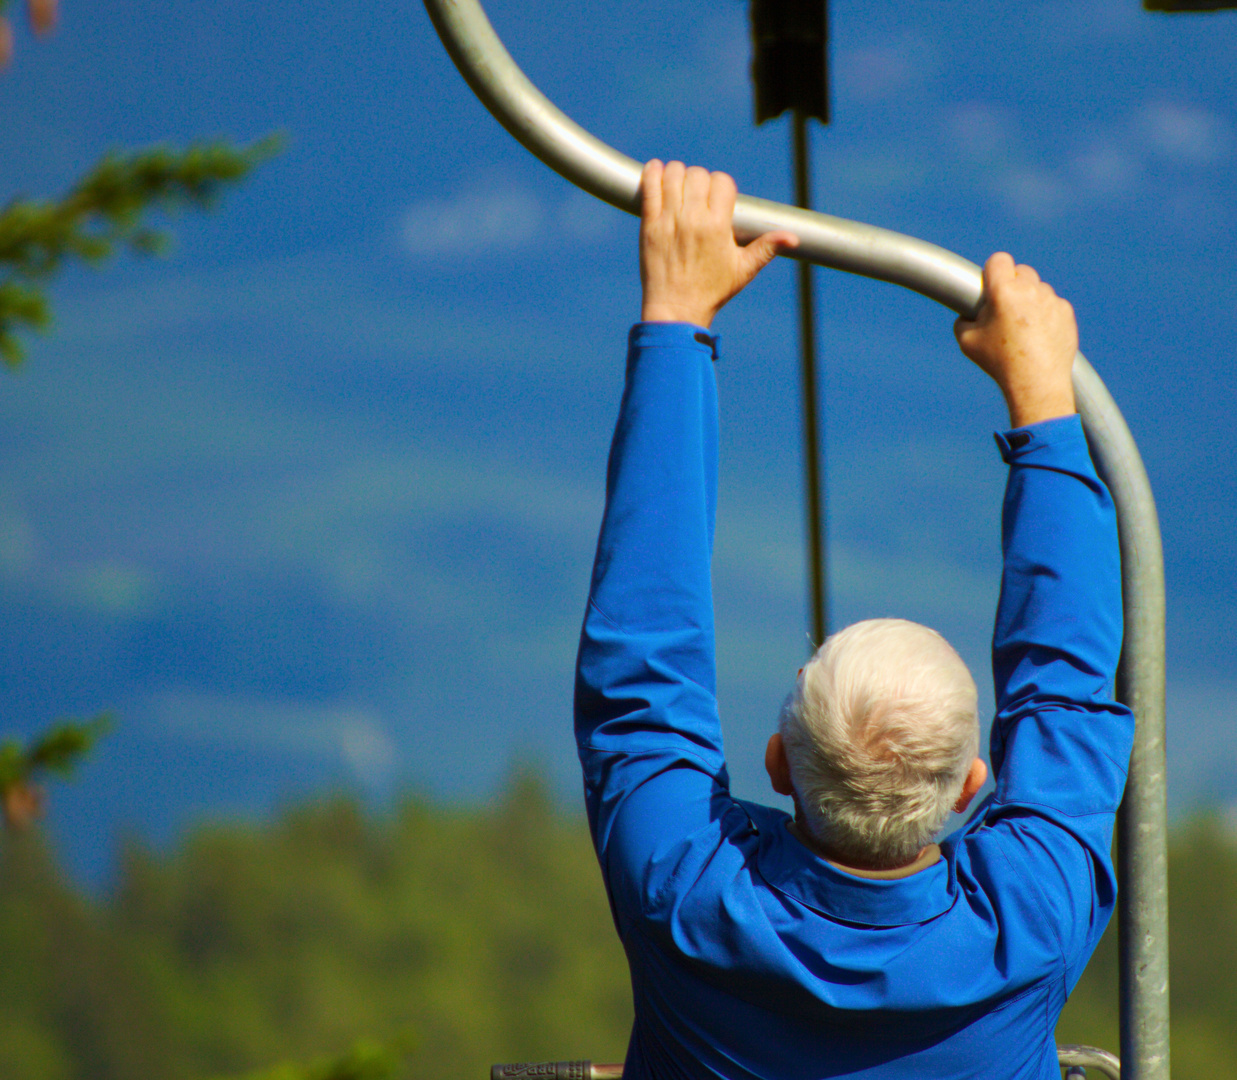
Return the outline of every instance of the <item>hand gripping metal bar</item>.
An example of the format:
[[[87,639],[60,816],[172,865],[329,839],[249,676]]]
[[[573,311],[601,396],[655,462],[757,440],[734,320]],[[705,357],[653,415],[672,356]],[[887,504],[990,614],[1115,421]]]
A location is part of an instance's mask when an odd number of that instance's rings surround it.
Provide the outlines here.
[[[1080,352],[1074,363],[1074,392],[1097,466],[1113,495],[1119,516],[1126,629],[1116,695],[1135,711],[1138,725],[1126,793],[1118,823],[1119,846],[1122,1058],[1126,1080],[1165,1080],[1169,1077],[1164,662],[1164,589],[1161,538],[1154,501],[1143,464],[1123,417],[1097,374]],[[558,110],[526,77],[505,49],[477,0],[423,0],[441,40],[469,86],[500,123],[535,156],[575,185],[624,211],[637,214],[640,164],[597,139]],[[922,294],[971,318],[982,304],[982,273],[977,265],[936,245],[889,230],[749,196],[739,196],[734,216],[735,236],[743,242],[775,228],[794,231],[801,244],[789,257],[897,284]]]

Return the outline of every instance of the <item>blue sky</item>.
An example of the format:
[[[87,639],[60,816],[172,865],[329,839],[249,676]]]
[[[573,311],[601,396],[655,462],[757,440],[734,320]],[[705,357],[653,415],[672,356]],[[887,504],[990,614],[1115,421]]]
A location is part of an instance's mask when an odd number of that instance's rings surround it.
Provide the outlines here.
[[[380,802],[406,786],[461,800],[492,794],[515,761],[540,763],[568,798],[577,785],[569,728],[572,655],[601,505],[605,453],[621,387],[624,335],[638,308],[634,220],[584,196],[528,156],[481,108],[448,61],[420,5],[67,2],[58,34],[43,43],[24,38],[0,86],[0,197],[59,193],[108,149],[221,135],[244,141],[282,130],[288,147],[209,216],[177,216],[171,257],[66,273],[52,289],[58,323],[17,374],[0,376],[0,672],[5,729],[28,734],[57,716],[114,709],[119,727],[73,785],[55,787],[50,826],[76,871],[99,880],[119,834],[164,841],[202,817],[264,814],[290,797],[344,787]],[[813,132],[816,205],[830,212],[918,235],[979,261],[999,247],[1036,266],[1078,309],[1085,351],[1123,409],[1147,464],[1162,515],[1169,587],[1170,800],[1177,810],[1237,799],[1237,677],[1232,670],[1237,480],[1230,430],[1237,403],[1237,184],[1237,13],[1172,18],[1143,12],[1136,0],[968,3],[832,2],[833,125]],[[886,285],[819,272],[834,622],[897,614],[937,626],[958,645],[988,695],[986,641],[996,594],[1001,467],[989,433],[1004,423],[998,394],[956,353],[945,309]],[[720,316],[723,472],[716,564],[721,706],[736,789],[753,798],[766,791],[758,756],[806,643],[793,272],[779,263]],[[744,3],[610,4],[493,0],[486,9],[518,64],[571,117],[631,157],[679,158],[732,172],[743,191],[785,201],[790,194],[786,120],[753,128]]]

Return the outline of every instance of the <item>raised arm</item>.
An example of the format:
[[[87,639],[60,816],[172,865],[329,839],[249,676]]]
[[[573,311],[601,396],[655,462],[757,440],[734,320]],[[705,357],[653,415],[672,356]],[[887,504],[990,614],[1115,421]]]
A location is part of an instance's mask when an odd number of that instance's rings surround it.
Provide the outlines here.
[[[1110,494],[1096,474],[1073,402],[1070,373],[1078,339],[1073,310],[1028,267],[1015,267],[1009,255],[998,254],[985,267],[985,304],[976,323],[958,322],[957,337],[964,352],[993,377],[1004,393],[1014,429],[997,438],[1010,469],[1002,517],[1003,575],[993,640],[993,670],[997,701],[990,751],[997,786],[987,820],[1009,839],[1004,852],[1039,889],[1046,916],[1075,976],[1107,921],[1116,894],[1111,865],[1111,825],[1123,791],[1133,733],[1133,716],[1111,696],[1122,640],[1121,576],[1115,512]]]
[[[710,791],[726,782],[714,693],[714,650],[710,569],[717,477],[717,402],[712,366],[714,341],[706,331],[715,313],[794,237],[774,233],[743,248],[735,243],[731,228],[736,187],[726,175],[652,162],[645,169],[640,245],[643,320],[631,332],[624,394],[610,454],[605,509],[577,662],[575,722],[590,818],[603,869],[614,895],[646,873],[652,850],[679,830],[689,830],[693,811],[707,821]]]

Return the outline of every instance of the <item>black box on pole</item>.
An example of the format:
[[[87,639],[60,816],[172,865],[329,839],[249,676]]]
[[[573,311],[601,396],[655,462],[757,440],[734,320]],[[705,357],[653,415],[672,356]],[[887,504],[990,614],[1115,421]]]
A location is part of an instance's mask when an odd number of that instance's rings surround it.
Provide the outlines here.
[[[796,109],[825,123],[829,120],[827,49],[827,0],[750,0],[750,19],[753,48],[752,74],[755,90],[756,123],[760,124],[779,115],[787,109]]]
[[[1169,13],[1186,12],[1205,12],[1227,10],[1237,8],[1237,4],[1230,0],[1143,0],[1143,9],[1149,11]]]

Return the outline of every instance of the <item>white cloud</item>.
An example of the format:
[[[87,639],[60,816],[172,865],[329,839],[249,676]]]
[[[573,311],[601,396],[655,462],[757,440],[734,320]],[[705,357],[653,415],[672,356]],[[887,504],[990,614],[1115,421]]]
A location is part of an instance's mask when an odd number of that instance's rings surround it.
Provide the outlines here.
[[[1143,169],[1137,155],[1128,149],[1111,142],[1099,142],[1079,153],[1071,163],[1071,174],[1083,189],[1098,196],[1114,196],[1130,190],[1140,180]]]
[[[161,694],[147,701],[145,711],[160,733],[191,742],[265,750],[297,756],[334,760],[342,763],[359,782],[376,787],[387,785],[395,776],[399,762],[398,752],[380,715],[350,703],[310,703],[284,700],[254,699],[188,692]]]
[[[587,552],[593,540],[602,505],[601,477],[585,481],[474,452],[438,454],[408,453],[349,460],[332,469],[311,472],[275,491],[263,488],[231,528],[248,550],[275,565],[294,566],[314,577],[335,602],[362,607],[395,605],[391,582],[400,582],[398,596],[415,607],[418,622],[456,616],[460,610],[487,611],[499,601],[491,575],[496,568],[472,569],[465,575],[452,562],[436,557],[443,532],[481,522],[525,538],[534,549],[548,546],[558,551]]]
[[[408,252],[415,255],[436,255],[448,253],[471,255],[483,252],[518,249],[532,243],[544,227],[545,211],[538,199],[530,192],[515,187],[484,191],[467,191],[446,199],[432,199],[414,204],[403,213],[400,229],[403,243]]]
[[[409,206],[401,217],[398,230],[404,251],[415,256],[466,256],[546,247],[548,242],[562,239],[590,245],[604,239],[613,231],[619,212],[579,189],[572,189],[560,204],[549,206],[530,190],[504,187],[486,190],[466,190],[449,197],[425,200]]]
[[[999,107],[976,102],[961,105],[947,114],[943,127],[961,156],[981,170],[981,181],[1018,216],[1040,222],[1137,195],[1158,193],[1171,212],[1165,216],[1179,225],[1195,220],[1199,212],[1213,215],[1220,210],[1200,194],[1193,197],[1188,210],[1173,209],[1181,197],[1179,170],[1189,170],[1198,183],[1206,184],[1206,170],[1227,157],[1233,142],[1232,127],[1224,117],[1196,105],[1153,101],[1140,106],[1112,125],[1080,134],[1071,153],[1066,140],[1059,157],[1047,162],[1018,131],[1015,119]],[[1206,204],[1201,212],[1195,203]]]
[[[20,592],[56,606],[116,618],[140,618],[155,614],[164,598],[164,584],[160,575],[131,561],[110,559],[69,562],[54,560],[41,542],[29,516],[11,506],[0,506],[0,580]]]
[[[1069,204],[1069,193],[1065,184],[1051,171],[1043,169],[1019,169],[1007,172],[1002,178],[1000,187],[1006,202],[1020,216],[1034,220],[1047,221],[1059,215]]]
[[[1007,155],[1016,135],[1013,119],[1006,110],[986,103],[971,102],[954,109],[947,119],[946,126],[950,135],[963,154],[972,160],[984,164],[998,162]]]
[[[895,48],[868,48],[846,52],[838,59],[837,68],[840,83],[849,87],[854,96],[861,100],[878,100],[889,96],[904,87],[912,77],[913,70],[908,58]]]
[[[159,575],[137,565],[111,560],[71,567],[58,572],[55,591],[62,600],[70,605],[107,616],[138,618],[153,614],[159,607],[164,595],[163,583]]]
[[[1204,165],[1220,160],[1226,155],[1231,143],[1231,130],[1225,119],[1203,108],[1166,102],[1153,102],[1146,106],[1137,121],[1137,129],[1146,147],[1155,154],[1183,164]]]
[[[875,101],[886,100],[905,92],[908,88],[925,80],[936,68],[929,44],[920,39],[907,36],[893,44],[844,51],[837,58],[835,65],[839,86],[848,95],[862,101]]]

